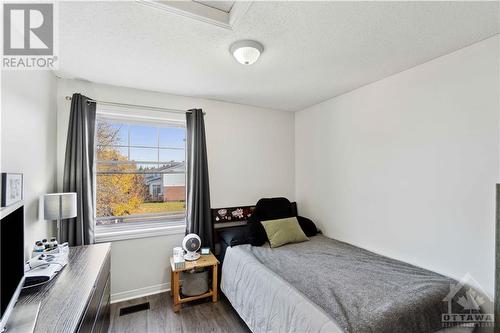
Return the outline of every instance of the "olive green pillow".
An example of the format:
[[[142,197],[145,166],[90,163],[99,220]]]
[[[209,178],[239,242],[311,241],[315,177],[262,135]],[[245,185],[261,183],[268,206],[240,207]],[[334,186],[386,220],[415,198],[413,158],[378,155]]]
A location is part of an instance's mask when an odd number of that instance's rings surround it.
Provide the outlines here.
[[[273,248],[278,247],[284,245],[288,243],[294,243],[301,242],[309,240],[309,239],[304,233],[300,226],[296,217],[291,217],[289,218],[277,219],[275,220],[261,221],[266,233],[271,247]]]

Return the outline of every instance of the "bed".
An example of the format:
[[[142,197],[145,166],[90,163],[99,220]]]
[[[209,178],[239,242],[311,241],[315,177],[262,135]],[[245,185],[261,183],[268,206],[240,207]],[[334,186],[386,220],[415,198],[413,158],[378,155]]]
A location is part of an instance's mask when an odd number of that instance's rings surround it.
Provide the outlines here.
[[[442,275],[367,251],[351,245],[317,234],[304,243],[288,244],[278,248],[270,248],[268,244],[262,246],[240,245],[231,247],[223,244],[224,259],[222,267],[221,289],[240,316],[254,333],[268,332],[409,332],[470,333],[474,327],[454,327],[442,329],[441,316],[447,305],[443,300],[449,291],[450,285],[454,281]]]

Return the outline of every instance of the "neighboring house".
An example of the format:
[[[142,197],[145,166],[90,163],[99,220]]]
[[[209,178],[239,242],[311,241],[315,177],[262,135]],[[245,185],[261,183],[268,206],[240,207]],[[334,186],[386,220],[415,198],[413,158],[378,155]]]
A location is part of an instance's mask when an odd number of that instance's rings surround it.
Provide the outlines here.
[[[185,162],[172,162],[169,164],[153,170],[160,173],[148,174],[145,177],[145,184],[148,188],[148,191],[151,201],[184,201],[186,196],[185,185]]]

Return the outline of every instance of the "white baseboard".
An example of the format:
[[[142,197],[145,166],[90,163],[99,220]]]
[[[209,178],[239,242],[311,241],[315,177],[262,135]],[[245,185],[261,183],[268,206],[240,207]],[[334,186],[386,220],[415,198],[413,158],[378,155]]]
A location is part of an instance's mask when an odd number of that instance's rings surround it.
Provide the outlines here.
[[[112,304],[137,298],[165,292],[170,290],[170,282],[164,283],[157,285],[145,287],[127,291],[115,293],[110,296]]]

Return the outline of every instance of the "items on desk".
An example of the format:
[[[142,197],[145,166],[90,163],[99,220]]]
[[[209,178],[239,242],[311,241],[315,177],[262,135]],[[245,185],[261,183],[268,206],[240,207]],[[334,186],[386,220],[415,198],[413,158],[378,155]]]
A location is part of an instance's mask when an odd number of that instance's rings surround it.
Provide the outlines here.
[[[191,233],[187,235],[186,235],[183,240],[182,242],[182,246],[186,253],[184,256],[184,259],[190,261],[194,261],[198,259],[199,259],[200,255],[197,251],[200,249],[201,245],[201,240],[200,238],[197,234]]]
[[[180,247],[175,247],[173,250],[174,265],[175,269],[181,269],[185,267],[184,250]]]
[[[45,247],[42,240],[36,242],[32,257],[25,265],[25,281],[24,288],[37,286],[45,283],[53,279],[57,274],[60,271],[65,267],[68,261],[69,249],[68,244],[66,243],[59,245],[51,240],[51,243],[46,242],[49,247]],[[35,250],[42,247],[40,244],[44,247],[44,252],[39,252]]]
[[[36,253],[40,253],[44,252],[45,248],[42,242],[40,241],[36,241],[35,243],[35,247],[33,248],[33,252]]]
[[[48,242],[47,239],[42,239],[41,241],[37,241],[35,242],[35,246],[33,247],[33,251],[31,256],[32,258],[38,256],[42,253],[48,254],[59,253],[59,247],[62,247],[67,246],[67,243],[62,243],[64,244],[59,245],[55,237],[54,237],[49,240]]]
[[[176,257],[174,256],[179,256],[184,255],[184,249],[183,251],[182,247],[174,247],[173,250],[173,256]]]
[[[51,238],[49,243],[49,247],[53,249],[58,247],[58,243],[56,238],[54,237],[52,238]]]

